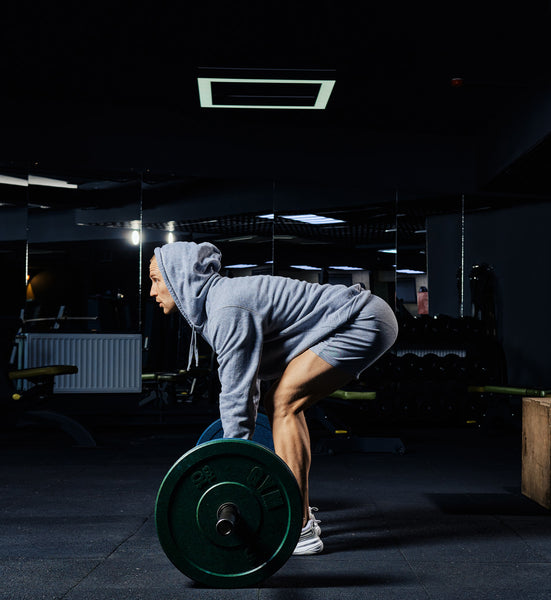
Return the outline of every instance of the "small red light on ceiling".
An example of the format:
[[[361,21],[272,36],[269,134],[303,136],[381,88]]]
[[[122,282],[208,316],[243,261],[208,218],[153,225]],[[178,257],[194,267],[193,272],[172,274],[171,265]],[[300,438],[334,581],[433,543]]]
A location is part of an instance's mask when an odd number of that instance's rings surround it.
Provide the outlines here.
[[[464,82],[463,78],[459,77],[453,77],[450,82],[452,87],[459,88],[457,87],[462,87]]]

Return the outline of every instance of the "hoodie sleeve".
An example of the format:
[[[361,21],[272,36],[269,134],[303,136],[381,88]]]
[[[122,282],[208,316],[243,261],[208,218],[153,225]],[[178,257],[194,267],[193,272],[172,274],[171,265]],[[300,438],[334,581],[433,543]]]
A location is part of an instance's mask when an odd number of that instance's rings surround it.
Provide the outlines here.
[[[219,402],[221,418],[225,437],[250,439],[253,435],[260,396],[259,382],[257,377],[260,363],[263,339],[261,316],[252,311],[238,306],[229,306],[217,309],[215,319],[211,319],[208,326],[214,350],[217,356],[221,389]]]

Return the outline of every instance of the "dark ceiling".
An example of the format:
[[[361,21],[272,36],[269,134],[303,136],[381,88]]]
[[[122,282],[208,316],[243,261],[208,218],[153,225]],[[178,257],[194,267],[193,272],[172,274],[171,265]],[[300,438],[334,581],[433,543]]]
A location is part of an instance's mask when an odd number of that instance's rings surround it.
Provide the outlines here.
[[[37,171],[117,179],[112,172],[135,172],[157,181],[241,177],[303,181],[316,180],[361,184],[368,194],[381,189],[402,189],[420,196],[438,193],[501,194],[547,196],[551,191],[546,171],[550,151],[546,136],[551,127],[551,104],[548,100],[551,7],[549,1],[531,0],[508,4],[494,0],[456,3],[395,1],[350,3],[325,0],[314,2],[257,1],[225,2],[206,0],[194,3],[95,3],[87,9],[78,3],[38,3],[30,8],[13,7],[2,22],[3,91],[1,97],[4,118],[1,159],[6,168],[28,164]],[[199,106],[197,78],[214,76],[262,78],[333,78],[337,81],[326,110],[207,109]]]

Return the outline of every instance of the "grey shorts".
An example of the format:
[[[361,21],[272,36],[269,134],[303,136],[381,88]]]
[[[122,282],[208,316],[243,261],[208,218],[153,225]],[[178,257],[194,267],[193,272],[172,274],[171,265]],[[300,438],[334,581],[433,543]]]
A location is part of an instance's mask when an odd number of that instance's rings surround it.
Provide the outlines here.
[[[394,313],[387,303],[379,297],[372,295],[367,304],[353,320],[343,325],[328,337],[309,348],[316,354],[328,363],[333,366],[346,371],[356,378],[395,343],[398,332],[398,325]]]

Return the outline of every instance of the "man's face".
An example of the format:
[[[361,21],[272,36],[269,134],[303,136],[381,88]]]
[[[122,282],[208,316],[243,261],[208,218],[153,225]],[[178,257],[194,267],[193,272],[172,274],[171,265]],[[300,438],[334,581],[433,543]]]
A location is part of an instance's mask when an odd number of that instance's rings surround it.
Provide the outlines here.
[[[155,298],[157,302],[163,310],[164,314],[168,314],[177,311],[176,305],[165,283],[159,268],[155,256],[150,263],[150,278],[152,283],[151,286],[150,296]]]

